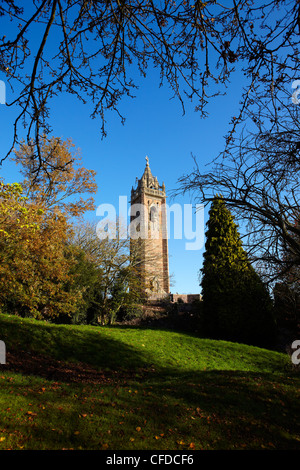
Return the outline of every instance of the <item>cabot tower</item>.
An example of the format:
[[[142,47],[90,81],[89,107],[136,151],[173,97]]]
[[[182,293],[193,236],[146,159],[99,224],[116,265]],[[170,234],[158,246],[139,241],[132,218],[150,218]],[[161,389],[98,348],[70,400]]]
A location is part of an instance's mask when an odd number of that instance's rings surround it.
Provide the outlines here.
[[[143,287],[150,300],[162,299],[168,295],[170,290],[169,278],[168,242],[167,223],[166,193],[164,183],[159,185],[157,178],[153,176],[150,169],[148,156],[146,158],[146,166],[143,174],[140,179],[136,178],[136,188],[132,188],[131,193],[131,207],[130,216],[131,226],[132,252],[138,245],[139,253],[139,260],[138,267]]]

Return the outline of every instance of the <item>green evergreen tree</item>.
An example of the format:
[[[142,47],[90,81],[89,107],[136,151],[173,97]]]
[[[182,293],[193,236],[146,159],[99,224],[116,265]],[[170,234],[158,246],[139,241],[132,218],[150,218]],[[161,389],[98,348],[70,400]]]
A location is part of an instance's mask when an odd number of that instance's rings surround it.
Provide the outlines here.
[[[206,240],[201,282],[203,299],[203,323],[207,335],[215,338],[236,341],[268,347],[273,345],[275,328],[273,320],[273,309],[272,302],[267,289],[250,263],[247,253],[243,248],[237,226],[231,213],[225,205],[222,197],[216,196],[213,201],[209,213],[209,219],[207,225]]]

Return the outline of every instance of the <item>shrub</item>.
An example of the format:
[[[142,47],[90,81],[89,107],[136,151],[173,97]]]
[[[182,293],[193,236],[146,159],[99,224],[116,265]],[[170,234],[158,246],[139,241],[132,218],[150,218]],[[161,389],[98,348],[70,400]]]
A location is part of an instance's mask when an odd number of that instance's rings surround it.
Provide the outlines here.
[[[202,271],[203,317],[204,327],[207,335],[221,339],[236,341],[263,346],[271,346],[274,342],[275,325],[273,318],[273,308],[271,299],[267,289],[250,263],[247,254],[243,248],[237,227],[231,214],[221,197],[216,197],[211,206],[207,227],[204,260]]]

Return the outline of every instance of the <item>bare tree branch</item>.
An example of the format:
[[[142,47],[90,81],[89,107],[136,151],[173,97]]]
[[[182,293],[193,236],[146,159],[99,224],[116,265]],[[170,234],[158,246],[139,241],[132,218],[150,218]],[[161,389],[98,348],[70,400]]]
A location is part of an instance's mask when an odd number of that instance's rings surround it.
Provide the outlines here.
[[[71,93],[83,102],[93,103],[92,117],[100,117],[102,136],[106,135],[106,110],[113,109],[125,121],[119,110],[119,103],[123,96],[134,97],[134,91],[140,83],[131,77],[136,69],[145,77],[149,66],[160,69],[161,85],[166,82],[180,102],[184,113],[186,99],[195,99],[195,109],[206,117],[206,105],[211,98],[224,93],[237,63],[244,73],[245,88],[241,100],[240,113],[234,118],[226,136],[228,145],[232,142],[239,123],[255,114],[255,97],[269,96],[269,103],[276,109],[278,91],[285,87],[297,70],[299,59],[299,3],[295,0],[262,1],[259,6],[252,0],[232,0],[225,5],[215,1],[167,0],[160,3],[147,0],[37,0],[18,7],[17,0],[3,0],[0,9],[0,25],[4,35],[0,40],[0,67],[15,93],[9,106],[19,106],[21,111],[14,124],[14,139],[8,154],[2,156],[2,162],[18,143],[22,126],[26,126],[28,142],[33,140],[36,146],[36,158],[41,161],[39,141],[41,136],[51,132],[50,119],[50,105],[52,97],[64,92]],[[35,40],[30,40],[34,29],[40,34],[40,41]],[[9,18],[12,25],[7,26]]]

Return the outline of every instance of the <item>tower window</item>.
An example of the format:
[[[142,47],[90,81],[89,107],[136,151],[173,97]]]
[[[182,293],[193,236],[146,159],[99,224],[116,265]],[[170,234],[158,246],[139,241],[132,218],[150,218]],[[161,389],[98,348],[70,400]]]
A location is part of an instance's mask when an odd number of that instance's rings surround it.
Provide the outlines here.
[[[157,222],[158,220],[158,206],[157,208],[154,204],[150,209],[149,218],[151,222]]]

